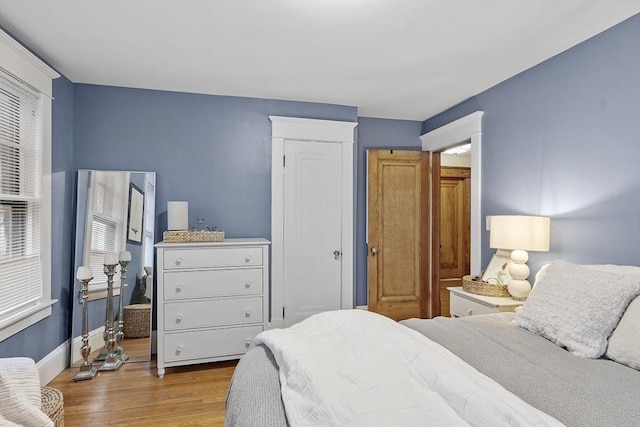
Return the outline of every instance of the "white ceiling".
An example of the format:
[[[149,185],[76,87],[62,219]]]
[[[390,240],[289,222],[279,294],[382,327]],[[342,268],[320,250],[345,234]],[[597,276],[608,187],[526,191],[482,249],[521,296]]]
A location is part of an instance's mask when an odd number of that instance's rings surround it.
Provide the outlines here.
[[[640,0],[288,0],[0,0],[0,23],[73,82],[210,94],[315,102],[357,106],[359,116],[419,120],[430,117],[593,36],[635,14],[640,13]]]

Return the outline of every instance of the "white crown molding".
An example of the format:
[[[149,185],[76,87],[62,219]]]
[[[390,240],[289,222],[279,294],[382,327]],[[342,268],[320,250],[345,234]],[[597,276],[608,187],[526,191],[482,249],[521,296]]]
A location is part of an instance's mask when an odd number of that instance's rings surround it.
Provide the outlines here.
[[[0,29],[0,68],[6,72],[29,86],[52,98],[52,80],[61,76],[58,73],[38,58],[32,53],[3,31]]]
[[[357,125],[357,122],[350,122],[326,120],[307,119],[290,117],[272,116],[268,116],[272,123],[272,138],[281,138],[291,140],[318,141],[329,142],[347,142],[354,143],[353,130]]]
[[[423,151],[437,152],[458,144],[469,139],[471,136],[482,132],[482,124],[481,119],[484,113],[483,111],[477,111],[423,135],[421,137]]]

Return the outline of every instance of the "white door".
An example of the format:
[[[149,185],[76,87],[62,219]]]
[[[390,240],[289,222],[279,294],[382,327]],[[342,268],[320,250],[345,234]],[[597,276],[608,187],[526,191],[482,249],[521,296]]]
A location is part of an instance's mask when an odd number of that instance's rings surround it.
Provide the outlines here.
[[[341,242],[342,188],[342,148],[340,144],[330,143],[294,141],[286,140],[284,146],[284,263],[283,273],[284,285],[284,326],[290,326],[315,313],[341,308],[341,278],[342,256]]]

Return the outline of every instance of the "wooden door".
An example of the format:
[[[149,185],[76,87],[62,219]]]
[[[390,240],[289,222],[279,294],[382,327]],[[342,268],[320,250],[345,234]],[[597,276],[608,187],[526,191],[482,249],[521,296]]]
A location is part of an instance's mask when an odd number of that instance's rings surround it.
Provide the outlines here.
[[[368,309],[397,320],[415,317],[427,317],[429,313],[429,282],[424,265],[429,259],[429,244],[423,237],[423,233],[429,233],[428,222],[429,212],[425,202],[428,198],[428,180],[429,174],[428,153],[417,151],[383,150],[369,150],[368,158]]]
[[[284,149],[286,162],[284,176],[284,300],[283,316],[285,327],[298,322],[311,315],[320,312],[341,309],[341,284],[342,252],[341,244],[342,198],[342,148],[339,144],[315,142],[286,141]]]
[[[441,315],[449,317],[450,305],[448,287],[462,286],[462,276],[470,274],[470,168],[462,167],[442,167],[440,175],[440,285]]]

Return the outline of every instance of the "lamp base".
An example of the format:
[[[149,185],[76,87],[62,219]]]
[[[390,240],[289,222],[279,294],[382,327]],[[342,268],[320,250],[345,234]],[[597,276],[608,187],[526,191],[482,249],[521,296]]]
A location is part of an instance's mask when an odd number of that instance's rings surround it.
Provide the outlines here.
[[[528,255],[526,251],[522,250],[513,250],[511,254],[512,263],[509,268],[509,273],[512,278],[508,284],[507,289],[514,300],[523,301],[527,298],[532,288],[531,284],[527,279],[530,273],[529,267],[525,264],[528,260]]]

